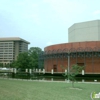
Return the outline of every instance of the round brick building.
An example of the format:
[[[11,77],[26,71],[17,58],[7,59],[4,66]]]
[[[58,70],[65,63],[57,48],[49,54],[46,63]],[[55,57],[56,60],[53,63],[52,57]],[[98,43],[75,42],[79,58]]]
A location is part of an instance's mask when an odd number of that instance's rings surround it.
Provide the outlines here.
[[[83,66],[85,66],[85,70],[84,68],[85,74],[100,74],[100,41],[89,41],[87,42],[82,42],[68,43],[53,45],[46,47],[45,46],[44,52],[45,50],[44,57],[44,65],[46,72],[51,72],[52,68],[54,72],[62,72],[66,71],[60,66],[64,66],[66,70],[67,66],[68,68],[68,62],[69,64],[69,70],[73,64],[77,64]]]

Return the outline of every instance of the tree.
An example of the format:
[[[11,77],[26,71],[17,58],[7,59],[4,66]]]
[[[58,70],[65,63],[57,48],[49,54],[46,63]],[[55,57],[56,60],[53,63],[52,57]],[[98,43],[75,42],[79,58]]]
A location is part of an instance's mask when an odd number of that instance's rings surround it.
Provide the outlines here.
[[[19,68],[23,70],[27,69],[31,69],[30,68],[32,69],[35,68],[38,68],[38,64],[39,62],[38,61],[39,57],[39,53],[40,55],[42,51],[43,52],[41,48],[37,47],[31,47],[28,52],[23,52],[18,55],[17,60],[12,62],[10,66],[14,68]]]
[[[72,86],[74,89],[74,83],[76,80],[76,75],[78,75],[81,71],[82,73],[82,71],[84,68],[84,66],[80,66],[76,64],[72,65],[71,69],[70,69],[68,73],[68,69],[66,73],[65,71],[64,77],[65,75],[68,79],[69,80],[73,81],[72,82]]]
[[[10,64],[8,63],[4,65],[6,66],[4,67],[9,68],[10,66]]]
[[[33,68],[38,68],[39,58],[39,54],[41,54],[43,52],[41,48],[37,47],[31,47],[29,50],[28,55],[29,53],[30,59],[30,66]]]
[[[29,50],[29,55],[34,54],[32,53],[40,54],[42,51],[42,49],[38,47],[31,47]]]
[[[17,59],[16,64],[18,67],[19,68],[23,69],[30,68],[29,62],[30,64],[30,58],[28,54],[28,52],[24,52],[19,54]]]
[[[0,63],[0,67],[3,67],[3,63]]]
[[[14,61],[10,63],[10,67],[13,68],[17,68],[18,67],[17,62],[15,59]]]

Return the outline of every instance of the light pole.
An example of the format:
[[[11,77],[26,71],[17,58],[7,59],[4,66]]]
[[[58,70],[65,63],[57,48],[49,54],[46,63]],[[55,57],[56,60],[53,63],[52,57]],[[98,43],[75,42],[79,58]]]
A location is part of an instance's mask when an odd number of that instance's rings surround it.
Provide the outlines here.
[[[68,53],[68,72],[69,74],[70,66],[70,53]]]
[[[68,83],[69,81],[69,76],[68,76],[70,69],[70,52],[68,52],[68,66],[67,70],[68,69],[67,73],[68,79]]]
[[[70,66],[70,52],[68,52],[68,72],[69,74]]]

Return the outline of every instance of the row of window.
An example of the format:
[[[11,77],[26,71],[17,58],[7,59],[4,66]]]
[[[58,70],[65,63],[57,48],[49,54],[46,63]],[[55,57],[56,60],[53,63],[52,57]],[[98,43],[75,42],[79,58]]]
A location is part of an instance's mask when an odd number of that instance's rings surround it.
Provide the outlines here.
[[[14,47],[0,47],[0,49],[14,49]]]
[[[0,45],[12,44],[15,44],[12,42],[0,42]]]
[[[13,45],[5,45],[1,46],[0,44],[0,47],[13,47]]]
[[[0,46],[13,46],[15,44],[0,44]]]
[[[6,52],[1,53],[0,51],[0,55],[9,54],[7,55],[11,54],[15,54],[12,52],[8,52],[4,53]]]
[[[0,55],[0,57],[12,57],[14,55]]]
[[[8,49],[14,50],[15,48],[14,47],[10,48],[6,47],[2,48],[0,46],[0,50],[4,50],[6,49],[10,50]],[[26,47],[22,47],[18,48],[23,50],[24,49],[29,49]]]
[[[0,58],[0,60],[6,59],[11,60],[15,59],[13,58],[9,58],[11,57],[7,58]]]
[[[4,51],[0,50],[0,52],[13,52],[13,50],[2,50]]]

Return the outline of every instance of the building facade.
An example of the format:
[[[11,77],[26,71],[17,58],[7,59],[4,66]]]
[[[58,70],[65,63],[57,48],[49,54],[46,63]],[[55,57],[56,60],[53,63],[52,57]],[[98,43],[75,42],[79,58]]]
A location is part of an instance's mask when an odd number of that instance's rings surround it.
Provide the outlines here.
[[[68,42],[77,42],[92,41],[100,41],[100,20],[96,20],[92,21],[89,21],[80,23],[76,23],[72,25],[72,26],[68,28]]]
[[[46,47],[45,50],[44,58],[45,67],[46,72],[51,72],[52,68],[54,72],[64,72],[68,67],[69,65],[69,70],[73,64],[77,64],[83,66],[85,66],[85,70],[84,68],[85,74],[99,74],[100,72],[100,41],[93,41],[91,42],[83,42],[69,43],[54,45]],[[64,69],[60,66],[62,66],[66,69]]]
[[[44,59],[44,65],[46,72],[51,72],[52,69],[55,72],[63,72],[67,69],[69,68],[70,69],[73,64],[77,64],[83,66],[85,66],[84,72],[86,73],[84,74],[100,74],[100,36],[100,24],[99,26],[100,20],[94,20],[96,21],[91,21],[79,23],[77,23],[71,26],[68,31],[68,37],[69,43],[66,43],[54,45],[48,46],[44,48],[44,54],[41,55],[41,59]],[[61,67],[62,65],[64,68],[64,69]]]
[[[22,52],[27,52],[28,50],[28,44],[31,44],[29,42],[25,40],[18,37],[12,37],[10,38],[0,38],[0,63],[3,63],[3,65],[11,63],[12,61],[17,59],[18,54]]]

